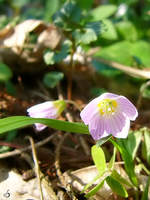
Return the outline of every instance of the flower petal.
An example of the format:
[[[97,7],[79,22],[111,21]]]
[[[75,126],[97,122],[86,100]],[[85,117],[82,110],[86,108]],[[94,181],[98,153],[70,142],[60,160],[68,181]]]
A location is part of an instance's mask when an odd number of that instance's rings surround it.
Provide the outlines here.
[[[39,104],[36,105],[31,107],[28,109],[27,110],[28,113],[30,117],[41,118],[55,118],[57,114],[57,109],[54,107],[53,102],[49,101]]]
[[[104,93],[100,96],[104,98],[102,99],[105,99],[110,98],[110,99],[119,97],[120,96],[112,93]]]
[[[44,130],[47,126],[39,123],[36,123],[35,126],[36,130],[39,131],[40,131]]]
[[[98,114],[94,116],[89,124],[89,130],[94,140],[98,140],[109,135],[111,133],[108,133],[105,131],[106,129],[105,125],[106,126],[105,120],[104,118],[100,118],[99,114]]]
[[[80,116],[82,120],[83,120],[86,125],[88,125],[91,120],[92,116],[93,116],[93,112],[97,111],[97,105],[98,103],[101,99],[101,97],[96,97],[98,98],[93,99],[90,103],[86,105],[84,109],[81,111]]]
[[[121,131],[120,132],[116,132],[112,135],[115,137],[120,138],[127,138],[130,126],[130,119],[126,117],[125,120],[125,124]]]
[[[117,99],[118,104],[119,102],[119,106],[122,112],[125,113],[126,116],[131,120],[135,120],[137,118],[138,114],[136,107],[125,97],[121,96],[118,98]]]

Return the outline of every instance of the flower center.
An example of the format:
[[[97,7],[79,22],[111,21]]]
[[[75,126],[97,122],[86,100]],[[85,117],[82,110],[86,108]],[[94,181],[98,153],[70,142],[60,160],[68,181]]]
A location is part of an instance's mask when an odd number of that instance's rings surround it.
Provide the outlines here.
[[[99,104],[97,105],[99,110],[100,115],[110,115],[114,114],[116,110],[118,105],[117,104],[116,100],[109,99],[105,99],[99,102],[101,103],[97,103]]]

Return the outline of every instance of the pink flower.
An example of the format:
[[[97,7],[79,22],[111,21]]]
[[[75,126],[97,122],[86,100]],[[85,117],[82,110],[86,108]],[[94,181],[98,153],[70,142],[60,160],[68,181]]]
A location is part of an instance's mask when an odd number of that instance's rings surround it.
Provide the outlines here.
[[[130,120],[135,120],[138,115],[138,113],[136,107],[125,97],[110,93],[105,93],[91,101],[81,112],[80,115],[85,124],[89,126],[89,130],[93,138],[93,139],[98,140],[111,134],[115,137],[120,138],[125,138],[127,137],[130,126]]]
[[[49,101],[39,104],[33,106],[28,109],[27,110],[28,113],[30,117],[37,118],[43,118],[56,119],[61,113],[64,109],[65,109],[66,105],[65,101],[61,100],[56,100],[58,101]],[[35,126],[37,131],[41,131],[47,127],[47,126],[42,124],[36,123]]]

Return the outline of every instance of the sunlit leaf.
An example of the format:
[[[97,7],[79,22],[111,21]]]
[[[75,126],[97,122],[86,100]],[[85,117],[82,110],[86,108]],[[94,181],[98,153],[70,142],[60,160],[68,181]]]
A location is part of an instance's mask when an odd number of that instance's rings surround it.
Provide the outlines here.
[[[103,21],[104,27],[104,31],[101,36],[103,38],[107,40],[117,40],[118,39],[118,35],[116,29],[114,25],[111,21],[112,20],[104,19]]]
[[[111,176],[108,176],[106,179],[106,181],[109,186],[112,190],[114,192],[120,196],[127,198],[128,196],[128,194],[126,190],[123,185],[122,185],[115,179]]]
[[[49,50],[45,52],[44,56],[44,60],[47,65],[53,65],[53,64],[61,62],[64,58],[65,59],[70,52],[71,50],[72,42],[69,40],[65,40],[61,45],[61,46],[60,50],[55,51]]]
[[[149,69],[150,63],[149,54],[150,50],[150,46],[149,42],[142,40],[140,40],[132,44],[131,48],[130,50],[132,55],[138,57],[141,61],[143,63],[144,67],[148,67]]]
[[[58,10],[59,6],[59,2],[60,4],[59,0],[46,0],[45,11],[44,15],[44,19],[47,21],[49,21],[54,13]]]
[[[116,147],[114,147],[113,154],[110,161],[109,160],[108,168],[112,170],[114,167],[115,160],[116,156]]]
[[[115,61],[122,64],[130,66],[132,66],[133,62],[133,59],[130,53],[130,48],[131,50],[132,44],[130,42],[126,41],[120,41],[122,42],[117,42],[111,45],[104,48],[100,49],[100,51],[95,54],[95,56],[99,56],[105,59]]]
[[[54,55],[56,54],[52,51],[49,51],[45,53],[44,56],[44,60],[47,65],[53,65],[55,62]]]
[[[101,147],[100,147],[96,145],[94,145],[91,150],[92,157],[95,164],[98,170],[100,175],[103,175],[104,171],[105,173],[106,167],[106,162],[105,155]]]
[[[126,149],[132,157],[132,159],[134,159],[139,146],[141,142],[142,136],[142,132],[140,131],[133,131],[129,133],[127,138],[123,140],[122,139],[122,143]]]
[[[87,198],[94,196],[96,193],[97,192],[101,189],[104,184],[105,178],[101,183],[97,184],[91,191],[90,189],[90,193],[89,191],[85,196]]]
[[[110,5],[102,5],[92,10],[90,13],[91,16],[93,21],[96,21],[101,20],[107,18],[112,15],[117,11],[117,7],[118,6],[114,5],[108,4]]]
[[[129,21],[124,21],[117,23],[116,26],[117,29],[122,38],[126,40],[135,41],[138,39],[138,34],[136,29],[134,25]]]
[[[77,43],[81,43],[88,44],[91,42],[95,41],[99,38],[98,37],[103,30],[102,25],[102,23],[100,22],[93,22],[86,24],[86,25],[82,30],[78,29],[73,32],[73,36],[75,39]]]
[[[132,157],[128,152],[124,146],[121,140],[122,139],[117,139],[117,142],[111,139],[110,140],[115,147],[120,151],[122,158],[125,163],[125,169],[132,183],[136,186],[138,186],[138,182],[137,177],[135,173],[134,164]]]
[[[1,119],[0,120],[0,134],[13,130],[27,126],[31,125],[35,123],[41,123],[46,125],[54,129],[69,132],[85,134],[89,134],[88,127],[81,123],[76,122],[76,123],[64,121],[62,120],[51,119],[43,118],[32,118],[25,116],[16,116],[12,117],[9,117]]]
[[[112,172],[111,176],[119,182],[124,185],[126,185],[130,187],[133,187],[133,185],[124,177],[120,174],[114,169]]]

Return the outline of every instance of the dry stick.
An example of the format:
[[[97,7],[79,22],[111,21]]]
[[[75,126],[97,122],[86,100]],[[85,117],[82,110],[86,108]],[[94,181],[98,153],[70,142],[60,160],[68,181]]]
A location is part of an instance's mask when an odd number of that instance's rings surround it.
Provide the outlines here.
[[[132,67],[123,65],[113,61],[106,60],[102,58],[95,58],[96,60],[108,65],[112,67],[120,70],[128,74],[133,76],[142,78],[146,79],[150,79],[150,70],[144,70],[136,69]],[[91,63],[92,57],[90,57],[86,60],[90,63]]]
[[[0,154],[0,159],[3,159],[9,157],[15,156],[21,154],[26,151],[31,150],[32,147],[30,146],[20,149],[17,149],[13,151]],[[39,147],[42,146],[50,141],[55,135],[54,133],[53,135],[52,135],[41,141],[35,144],[35,147]]]
[[[66,138],[69,134],[70,133],[65,133],[63,137],[61,138],[60,142],[59,142],[55,152],[56,153],[55,164],[56,171],[61,184],[62,184],[64,188],[67,186],[67,185],[64,178],[62,173],[60,169],[60,151],[63,143]]]
[[[39,187],[40,193],[40,199],[43,200],[44,200],[42,189],[41,183],[41,179],[40,174],[41,176],[40,172],[40,168],[38,162],[37,155],[33,139],[31,138],[33,137],[28,137],[31,144],[32,150],[32,154],[35,166],[34,165],[36,175],[37,177]]]

